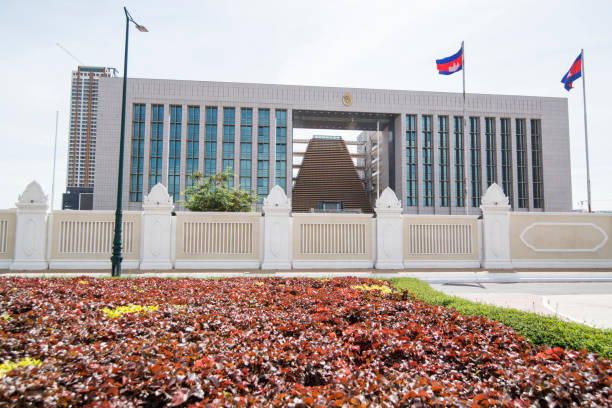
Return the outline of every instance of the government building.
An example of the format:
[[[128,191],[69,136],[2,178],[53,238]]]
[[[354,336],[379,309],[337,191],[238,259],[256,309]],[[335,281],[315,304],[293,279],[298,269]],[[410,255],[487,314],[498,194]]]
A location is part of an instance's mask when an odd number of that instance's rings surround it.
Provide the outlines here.
[[[290,198],[295,194],[294,211],[344,211],[371,212],[378,193],[387,187],[393,188],[407,214],[480,214],[480,200],[489,185],[497,183],[509,198],[512,211],[560,212],[571,211],[571,181],[567,99],[563,98],[475,94],[467,94],[464,107],[462,94],[395,90],[234,83],[128,78],[127,87],[123,209],[141,211],[143,198],[157,182],[166,185],[175,202],[184,199],[182,193],[191,183],[189,175],[196,171],[209,175],[228,169],[234,174],[233,187],[255,191],[262,199],[275,184],[281,186]],[[99,76],[95,170],[83,183],[94,182],[93,210],[114,210],[116,202],[122,91],[122,77]],[[361,130],[359,136],[352,141],[325,136],[325,129]],[[318,136],[306,141],[293,137],[294,129],[317,129]],[[309,144],[305,152],[295,148],[299,144]],[[317,186],[329,193],[318,197]]]

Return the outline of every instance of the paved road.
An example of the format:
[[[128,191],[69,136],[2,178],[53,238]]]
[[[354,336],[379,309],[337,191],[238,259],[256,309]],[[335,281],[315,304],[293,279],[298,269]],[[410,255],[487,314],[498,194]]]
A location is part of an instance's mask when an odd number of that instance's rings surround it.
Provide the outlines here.
[[[442,292],[471,300],[538,313],[558,316],[569,320],[587,324],[594,327],[607,328],[612,328],[612,282],[573,282],[569,283],[461,283],[431,284],[433,288]]]

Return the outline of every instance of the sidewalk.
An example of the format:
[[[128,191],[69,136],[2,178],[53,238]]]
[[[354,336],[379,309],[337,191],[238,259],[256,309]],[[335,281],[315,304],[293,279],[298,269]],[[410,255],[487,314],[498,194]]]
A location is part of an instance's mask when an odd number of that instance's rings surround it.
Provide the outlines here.
[[[503,283],[466,284],[462,283],[432,284],[433,288],[447,294],[478,302],[522,310],[535,313],[556,316],[564,320],[587,324],[592,327],[612,329],[612,282],[560,282]]]
[[[189,270],[153,271],[129,270],[123,270],[122,277],[176,277],[199,278],[240,277],[248,276],[253,277],[271,276],[282,277],[310,277],[314,278],[329,277],[352,276],[379,279],[406,277],[418,278],[432,284],[455,283],[511,283],[534,282],[612,282],[612,270],[562,270],[528,271],[521,270],[513,271],[453,270],[434,269],[428,270],[411,270],[340,269],[331,271],[309,270],[282,270],[278,271],[246,270],[209,270],[205,271]],[[110,277],[110,270],[63,270],[21,271],[0,270],[0,276],[41,277],[89,276],[96,277]]]

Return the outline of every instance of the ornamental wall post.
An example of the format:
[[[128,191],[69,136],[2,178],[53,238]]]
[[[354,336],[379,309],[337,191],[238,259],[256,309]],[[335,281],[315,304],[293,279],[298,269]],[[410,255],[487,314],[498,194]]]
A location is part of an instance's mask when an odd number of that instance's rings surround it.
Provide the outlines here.
[[[36,270],[47,269],[48,263],[46,256],[47,232],[47,223],[48,197],[43,191],[41,187],[36,181],[32,181],[20,196],[17,203],[14,258],[9,268],[12,270]]]
[[[483,214],[483,256],[482,267],[493,269],[511,269],[512,265],[510,253],[509,220],[509,213],[510,207],[508,198],[497,184],[493,183],[487,190],[482,199],[481,209]]]
[[[150,194],[144,197],[143,202],[142,237],[142,241],[143,245],[142,250],[140,269],[147,270],[165,270],[172,269],[172,241],[173,237],[171,225],[172,221],[173,200],[169,195],[166,187],[162,184],[158,183],[151,190]]]
[[[293,247],[292,242],[292,227],[290,214],[291,210],[291,203],[281,186],[275,185],[268,196],[263,202],[264,222],[264,241],[262,269],[291,269],[292,251]]]
[[[376,201],[375,211],[377,216],[376,221],[376,258],[375,269],[403,269],[403,248],[402,207],[393,190],[387,187]]]

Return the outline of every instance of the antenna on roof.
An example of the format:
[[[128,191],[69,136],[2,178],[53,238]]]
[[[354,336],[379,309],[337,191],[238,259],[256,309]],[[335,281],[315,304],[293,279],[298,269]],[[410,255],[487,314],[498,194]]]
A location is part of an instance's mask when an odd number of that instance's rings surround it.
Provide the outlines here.
[[[55,44],[67,54],[75,60],[81,65],[85,65],[85,64],[71,53],[66,49],[58,42]]]

